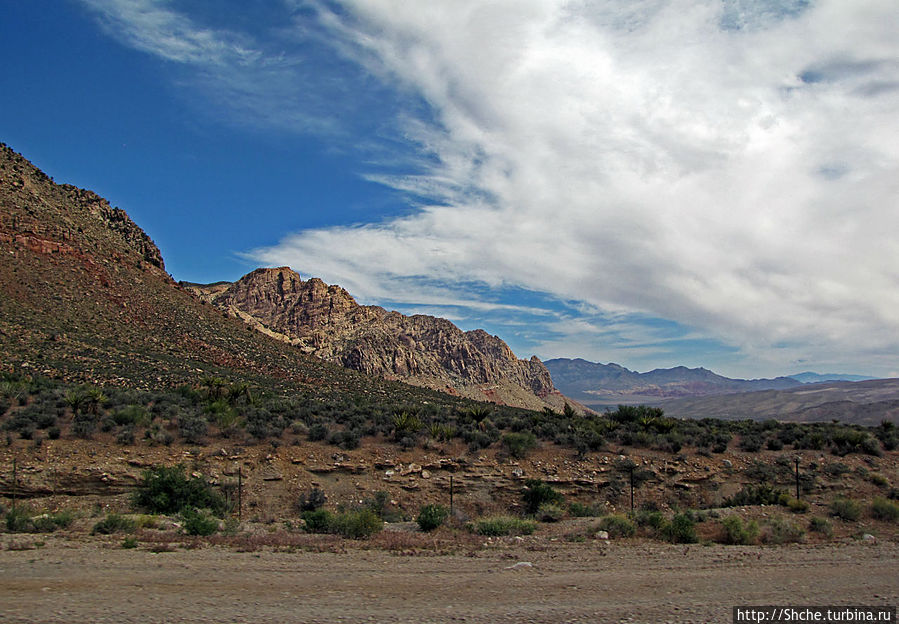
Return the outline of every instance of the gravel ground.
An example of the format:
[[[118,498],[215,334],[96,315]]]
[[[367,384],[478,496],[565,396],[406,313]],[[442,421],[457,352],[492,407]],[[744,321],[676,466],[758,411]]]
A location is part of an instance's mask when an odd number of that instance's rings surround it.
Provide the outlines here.
[[[472,556],[398,556],[382,551],[351,549],[345,554],[301,552],[243,552],[217,547],[157,553],[93,541],[73,542],[52,538],[40,549],[0,551],[0,622],[130,623],[195,622],[731,622],[731,607],[738,604],[771,605],[896,605],[899,600],[899,546],[890,543],[776,547],[672,546],[652,543],[582,544],[549,543],[534,551],[515,545],[478,551]]]

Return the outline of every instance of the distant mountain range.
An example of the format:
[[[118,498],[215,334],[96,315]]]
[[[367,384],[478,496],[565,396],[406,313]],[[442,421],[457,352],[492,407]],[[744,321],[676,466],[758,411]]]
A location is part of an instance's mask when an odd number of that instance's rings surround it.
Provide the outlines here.
[[[804,372],[793,376],[750,380],[727,378],[703,368],[678,367],[639,373],[615,364],[599,364],[580,359],[558,358],[543,362],[551,373],[556,388],[563,393],[598,411],[621,404],[647,404],[661,406],[668,415],[679,418],[770,419],[805,422],[838,420],[876,426],[883,420],[899,421],[899,379],[879,380],[857,375]]]
[[[798,374],[790,375],[791,378],[805,384],[812,383],[817,383],[839,381],[847,381],[852,382],[872,380],[877,378],[867,376],[847,374],[820,374],[812,372],[804,372]]]
[[[551,373],[555,386],[564,394],[594,408],[617,404],[652,403],[677,398],[712,396],[770,390],[784,390],[806,384],[841,381],[866,381],[874,378],[857,375],[839,374],[822,374],[807,372],[770,379],[755,379],[751,380],[727,378],[704,368],[688,368],[683,366],[640,373],[613,363],[605,364],[591,362],[581,359],[558,358],[549,360],[544,363]]]
[[[621,404],[646,403],[656,403],[665,399],[704,396],[777,389],[786,389],[800,385],[801,381],[788,377],[780,377],[773,379],[742,380],[724,377],[704,368],[688,368],[683,366],[667,369],[657,369],[644,373],[635,372],[614,363],[606,364],[595,363],[580,359],[557,358],[544,362],[551,374],[555,385],[562,393],[594,408]]]

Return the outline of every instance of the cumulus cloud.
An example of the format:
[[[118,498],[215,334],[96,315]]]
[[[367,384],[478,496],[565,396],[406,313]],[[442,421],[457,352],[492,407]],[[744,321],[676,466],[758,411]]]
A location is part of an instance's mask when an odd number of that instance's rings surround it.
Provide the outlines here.
[[[317,37],[396,95],[396,138],[416,147],[405,171],[372,169],[369,178],[408,194],[413,213],[384,221],[288,233],[277,245],[248,252],[258,262],[291,265],[340,283],[364,299],[428,305],[491,299],[475,285],[535,292],[565,304],[558,320],[533,319],[550,339],[522,339],[543,355],[602,356],[632,365],[677,352],[668,342],[715,345],[727,355],[729,372],[778,372],[801,360],[880,374],[894,371],[899,341],[899,209],[899,79],[899,41],[895,36],[899,7],[893,0],[672,1],[464,0],[400,3],[387,0],[295,3],[294,37],[308,37],[310,18],[319,29]],[[202,29],[151,28],[159,36],[128,35],[155,54],[207,65],[259,63],[253,42],[232,34],[208,37]],[[591,317],[571,307],[579,303],[598,312]],[[88,0],[94,5],[120,5],[113,0]],[[308,112],[300,100],[287,109]],[[661,330],[660,318],[678,330]]]

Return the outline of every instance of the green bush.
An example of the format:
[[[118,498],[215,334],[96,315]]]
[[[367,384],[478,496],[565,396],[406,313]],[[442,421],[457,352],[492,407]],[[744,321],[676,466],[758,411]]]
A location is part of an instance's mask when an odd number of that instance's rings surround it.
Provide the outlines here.
[[[74,514],[69,511],[60,511],[60,512],[44,514],[36,516],[31,519],[35,532],[52,532],[58,529],[64,528],[68,528],[74,520]]]
[[[894,522],[899,521],[899,505],[883,497],[876,497],[872,502],[871,509],[871,513],[874,518],[885,521]]]
[[[217,518],[213,517],[207,513],[193,509],[184,509],[181,513],[184,531],[189,535],[208,536],[214,534],[219,528],[219,522]]]
[[[338,514],[334,519],[333,524],[333,532],[347,538],[356,539],[361,539],[369,537],[383,529],[383,521],[373,510],[365,508],[357,511],[350,511]]]
[[[208,509],[217,514],[225,514],[229,506],[225,498],[203,479],[199,477],[188,477],[182,464],[170,467],[160,466],[144,471],[143,481],[138,487],[133,499],[134,505],[139,508],[145,509],[153,513],[174,514],[186,509]]]
[[[782,497],[786,494],[782,489],[776,488],[772,485],[763,483],[758,485],[746,485],[738,492],[733,496],[724,500],[722,506],[726,507],[764,505],[773,505],[780,504]]]
[[[122,548],[127,549],[132,549],[138,547],[138,540],[132,536],[128,536],[123,540],[122,544]]]
[[[695,527],[695,523],[692,517],[687,514],[682,513],[675,515],[669,523],[665,524],[661,527],[661,531],[670,542],[675,543],[694,543],[698,542],[698,538]]]
[[[634,523],[624,515],[610,515],[602,518],[597,528],[608,533],[610,537],[633,537],[636,533],[636,527]]]
[[[524,457],[537,446],[536,436],[530,432],[522,432],[514,433],[506,433],[502,438],[502,442],[512,457],[520,459]]]
[[[723,533],[721,537],[721,541],[726,544],[737,544],[746,545],[755,543],[759,533],[759,528],[756,522],[752,520],[745,522],[738,516],[733,515],[724,519],[722,522]]]
[[[525,505],[525,511],[528,515],[537,513],[541,505],[548,503],[562,506],[564,503],[564,496],[549,485],[538,479],[529,479],[525,481],[525,488],[522,494],[523,501]]]
[[[542,522],[557,522],[563,518],[565,512],[561,506],[551,503],[542,503],[540,506],[536,515],[538,520]]]
[[[840,497],[831,502],[830,510],[832,515],[846,521],[857,521],[861,515],[861,506],[856,502],[850,499]]]
[[[301,516],[305,524],[305,531],[312,533],[330,533],[334,522],[334,514],[328,510],[320,509],[304,512]]]
[[[371,508],[362,509],[335,514],[323,509],[303,513],[302,517],[305,522],[305,531],[312,533],[330,533],[353,539],[360,539],[368,537],[383,529],[383,521]]]
[[[831,522],[828,519],[820,517],[811,517],[809,524],[809,530],[815,532],[821,533],[827,537],[831,537],[833,534],[833,530]]]
[[[797,543],[804,541],[806,531],[790,520],[780,517],[774,517],[766,523],[762,532],[762,541],[767,544],[774,544]]]
[[[474,526],[475,532],[480,535],[489,536],[524,535],[530,535],[536,530],[536,523],[533,521],[510,516],[495,516],[477,520]]]
[[[572,502],[569,506],[568,512],[571,517],[596,517],[601,515],[601,513],[595,505],[587,505],[577,502]]]
[[[92,535],[99,534],[107,535],[121,532],[130,533],[136,529],[136,524],[134,520],[126,516],[114,513],[110,513],[103,519],[95,524],[91,532]]]
[[[442,505],[436,504],[429,504],[421,507],[417,517],[417,523],[422,531],[432,531],[443,525],[449,516],[449,510]]]
[[[31,519],[30,511],[20,506],[7,510],[5,518],[7,531],[14,533],[23,532],[34,532],[34,526]]]
[[[641,527],[649,527],[655,532],[661,531],[666,524],[665,516],[659,511],[642,509],[644,510],[638,511],[634,517],[636,524]]]
[[[806,501],[799,499],[789,497],[786,502],[786,506],[794,513],[799,514],[805,513],[810,509],[810,504]]]

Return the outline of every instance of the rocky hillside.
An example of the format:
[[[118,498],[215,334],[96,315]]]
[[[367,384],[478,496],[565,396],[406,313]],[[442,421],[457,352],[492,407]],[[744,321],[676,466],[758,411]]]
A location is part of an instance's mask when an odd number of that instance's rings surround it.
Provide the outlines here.
[[[621,404],[654,403],[671,398],[710,396],[767,390],[779,390],[800,386],[800,382],[789,377],[749,380],[727,378],[703,368],[688,368],[683,366],[667,369],[657,369],[644,373],[635,372],[614,363],[606,364],[595,363],[580,359],[560,358],[546,361],[546,365],[560,391],[587,405],[598,407]]]
[[[303,280],[299,274],[286,267],[255,270],[232,284],[184,285],[205,301],[244,320],[262,332],[279,338],[316,357],[369,375],[401,380],[416,385],[471,398],[536,409],[548,406],[560,409],[565,399],[555,389],[549,372],[539,359],[519,360],[501,339],[482,330],[464,332],[448,320],[424,315],[407,316],[380,307],[359,305],[345,289],[314,278]]]
[[[401,384],[375,379],[326,363],[248,329],[245,324],[203,304],[170,279],[157,245],[125,213],[91,191],[56,183],[11,148],[0,144],[0,370],[36,373],[65,380],[144,388],[191,383],[204,376],[240,379],[264,387],[279,387],[318,396],[336,396],[409,403],[440,402],[451,398]]]

